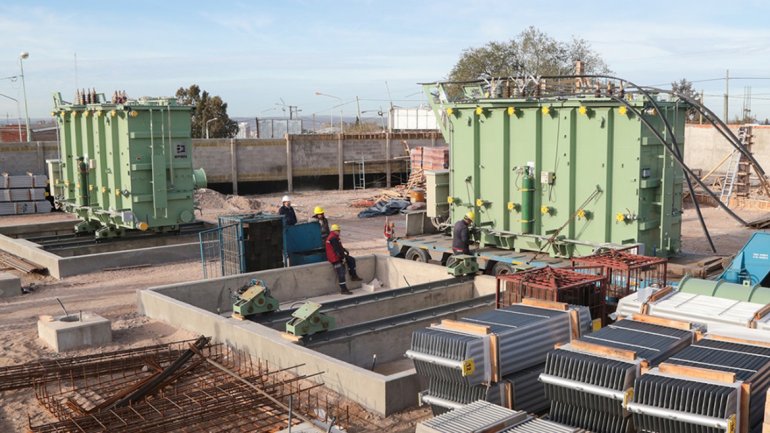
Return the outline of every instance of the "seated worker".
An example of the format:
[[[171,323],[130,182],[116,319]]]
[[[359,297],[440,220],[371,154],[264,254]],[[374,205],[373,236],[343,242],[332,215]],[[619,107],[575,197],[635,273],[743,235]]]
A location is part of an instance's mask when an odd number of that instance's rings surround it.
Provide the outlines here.
[[[472,211],[468,211],[462,220],[458,221],[454,226],[452,244],[452,250],[454,254],[464,254],[471,255],[470,246],[471,242],[469,226],[473,223],[476,214]]]
[[[332,264],[337,275],[341,294],[349,295],[353,293],[348,290],[346,282],[344,261],[347,266],[352,281],[362,281],[356,272],[356,263],[354,258],[350,256],[348,251],[343,246],[340,237],[340,226],[334,223],[331,227],[331,231],[326,241],[326,250],[327,260]]]
[[[310,217],[309,222],[317,222],[320,226],[320,228],[322,239],[325,242],[330,232],[328,220],[325,217],[325,212],[323,208],[317,205],[314,209],[314,214]]]
[[[297,219],[296,214],[294,209],[291,205],[291,198],[287,195],[282,196],[282,205],[280,208],[278,214],[284,216],[285,221],[286,225],[292,226],[297,223]]]

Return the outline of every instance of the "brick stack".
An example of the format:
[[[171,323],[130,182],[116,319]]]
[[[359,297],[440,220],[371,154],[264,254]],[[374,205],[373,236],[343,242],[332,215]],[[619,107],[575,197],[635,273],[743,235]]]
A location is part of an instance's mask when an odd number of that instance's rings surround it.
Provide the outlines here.
[[[445,146],[437,146],[435,147],[416,147],[410,150],[410,157],[411,169],[413,172],[421,170],[443,170],[449,168],[449,149]]]
[[[26,175],[10,175],[4,172],[0,178],[0,215],[12,215],[23,214],[44,213],[51,212],[52,208],[51,203],[45,198],[47,197],[46,188],[48,180],[46,175],[34,175],[29,173]]]

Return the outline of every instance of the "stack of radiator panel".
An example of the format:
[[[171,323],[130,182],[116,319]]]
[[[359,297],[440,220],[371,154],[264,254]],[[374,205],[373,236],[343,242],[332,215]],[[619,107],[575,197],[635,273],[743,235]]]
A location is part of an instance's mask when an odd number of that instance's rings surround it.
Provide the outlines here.
[[[770,320],[770,316],[765,304],[731,300],[704,295],[676,291],[670,287],[643,290],[625,297],[619,301],[617,315],[628,317],[634,314],[645,314],[657,317],[699,323],[706,325],[709,331],[720,330],[726,327],[733,327],[767,329]]]
[[[630,415],[623,406],[633,393],[634,382],[640,375],[643,367],[654,366],[686,347],[694,340],[695,332],[688,323],[667,321],[665,326],[658,320],[644,316],[629,320],[622,320],[561,347],[548,354],[544,371],[540,378],[545,385],[546,394],[551,403],[550,419],[560,423],[579,427],[598,433],[622,433],[634,431]]]
[[[29,214],[51,212],[52,208],[51,203],[46,199],[47,195],[46,190],[48,180],[46,175],[35,175],[31,174],[23,175],[10,175],[4,172],[0,177],[0,215]]]
[[[591,331],[591,314],[587,307],[528,300],[524,300],[541,306],[517,304],[455,321],[447,321],[413,332],[411,347],[405,355],[413,360],[418,374],[428,379],[428,390],[421,392],[421,401],[430,404],[436,415],[478,400],[484,400],[512,408],[532,412],[547,411],[548,402],[538,378],[543,369],[546,354],[557,344],[564,344]]]
[[[705,433],[729,431],[760,433],[762,429],[767,389],[770,384],[770,346],[766,343],[752,343],[741,340],[735,341],[716,336],[708,337],[686,348],[636,380],[634,398],[628,407],[638,431],[667,433],[672,432]]]
[[[416,433],[476,433],[480,432],[491,433],[581,433],[586,431],[575,428],[536,418],[526,413],[503,408],[485,401],[476,401],[467,405],[462,406],[454,410],[418,424],[416,428]]]

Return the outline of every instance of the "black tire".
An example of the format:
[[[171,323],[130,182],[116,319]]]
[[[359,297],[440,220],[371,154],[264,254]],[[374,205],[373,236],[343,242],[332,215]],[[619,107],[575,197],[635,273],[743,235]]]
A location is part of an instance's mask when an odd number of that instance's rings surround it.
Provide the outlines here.
[[[452,266],[458,259],[456,257],[452,255],[447,258],[445,262],[445,266],[448,268]]]
[[[492,269],[492,275],[497,276],[503,275],[507,275],[515,273],[516,271],[512,265],[508,263],[500,262],[496,262]]]
[[[424,263],[428,263],[430,261],[430,257],[429,253],[419,248],[411,247],[405,252],[405,259],[407,260],[420,262]]]

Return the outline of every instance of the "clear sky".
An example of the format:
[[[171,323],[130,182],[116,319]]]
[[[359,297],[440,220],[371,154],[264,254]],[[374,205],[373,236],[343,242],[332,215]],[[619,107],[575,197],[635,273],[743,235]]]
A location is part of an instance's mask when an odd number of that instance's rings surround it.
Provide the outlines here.
[[[334,1],[286,0],[258,1],[63,1],[3,0],[0,4],[0,78],[19,74],[19,52],[30,52],[24,63],[30,117],[48,117],[52,107],[51,92],[59,91],[70,101],[76,88],[94,88],[107,94],[122,88],[131,96],[172,96],[179,87],[195,83],[229,103],[230,116],[282,116],[279,102],[299,106],[302,115],[328,115],[332,106],[342,103],[347,116],[355,111],[355,96],[361,98],[361,110],[375,110],[393,100],[396,105],[413,106],[420,103],[418,82],[444,79],[465,48],[480,46],[491,40],[509,40],[531,24],[562,41],[575,36],[588,40],[617,75],[644,85],[663,85],[684,77],[695,82],[697,90],[705,90],[707,104],[721,116],[725,80],[701,81],[723,77],[727,68],[733,77],[770,77],[770,1],[557,1],[489,1],[481,0],[401,1]],[[753,111],[762,120],[770,115],[770,80],[731,80],[730,117],[741,111],[745,86],[751,86]],[[0,94],[21,100],[23,117],[23,97],[20,80],[0,79]],[[16,103],[0,96],[0,117],[16,117]],[[337,96],[338,100],[314,92]]]

